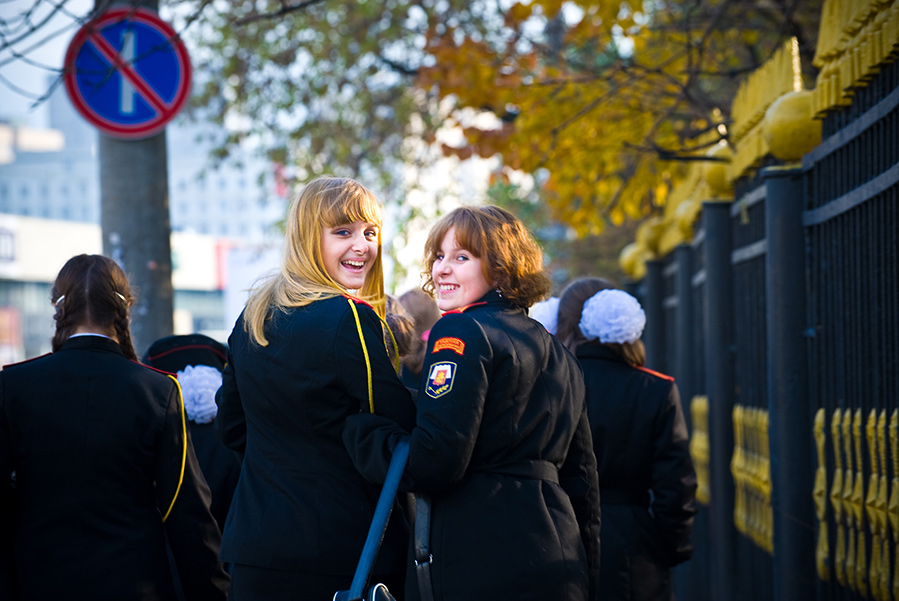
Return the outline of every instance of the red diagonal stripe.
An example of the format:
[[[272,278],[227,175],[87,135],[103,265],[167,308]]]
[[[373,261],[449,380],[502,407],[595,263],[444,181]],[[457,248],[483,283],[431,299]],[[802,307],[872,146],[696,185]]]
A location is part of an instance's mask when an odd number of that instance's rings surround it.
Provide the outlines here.
[[[88,39],[105,59],[128,80],[143,97],[149,103],[160,113],[166,114],[171,110],[169,106],[156,92],[136,71],[132,65],[122,60],[117,50],[99,33],[92,33]]]

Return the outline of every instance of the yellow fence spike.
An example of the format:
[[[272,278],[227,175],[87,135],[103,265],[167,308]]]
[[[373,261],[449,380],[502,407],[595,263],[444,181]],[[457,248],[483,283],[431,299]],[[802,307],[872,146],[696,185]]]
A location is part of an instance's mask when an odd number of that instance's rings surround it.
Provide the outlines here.
[[[817,461],[817,466],[812,494],[817,518],[818,540],[816,551],[816,567],[819,578],[823,581],[829,581],[829,549],[827,523],[827,505],[826,454],[825,450],[826,440],[825,426],[826,414],[824,408],[818,408],[813,421],[813,435],[816,443]]]
[[[838,407],[832,415],[831,424],[831,431],[834,465],[834,472],[830,495],[831,506],[833,510],[836,529],[836,545],[834,563],[834,569],[837,580],[842,586],[846,586],[845,566],[846,556],[845,526],[842,499],[843,477],[841,424],[842,412]]]

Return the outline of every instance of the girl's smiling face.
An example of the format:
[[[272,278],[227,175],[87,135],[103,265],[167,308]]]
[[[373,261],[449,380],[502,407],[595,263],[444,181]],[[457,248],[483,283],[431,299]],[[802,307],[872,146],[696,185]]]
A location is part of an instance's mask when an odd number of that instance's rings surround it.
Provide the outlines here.
[[[357,221],[352,223],[329,227],[323,227],[322,246],[322,258],[328,274],[337,282],[349,290],[357,290],[363,287],[365,279],[379,253],[379,227],[371,222]]]
[[[455,236],[455,228],[450,228],[445,235],[437,251],[431,272],[437,295],[437,304],[439,309],[444,312],[470,305],[486,294],[492,288],[484,276],[481,259],[457,244]]]

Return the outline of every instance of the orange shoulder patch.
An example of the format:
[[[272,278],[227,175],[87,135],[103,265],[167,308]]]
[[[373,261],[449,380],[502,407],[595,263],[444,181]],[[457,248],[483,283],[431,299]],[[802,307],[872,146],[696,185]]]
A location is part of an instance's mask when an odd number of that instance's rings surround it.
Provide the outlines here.
[[[655,376],[666,380],[674,382],[675,378],[671,376],[652,370],[647,368],[638,366],[633,366],[637,369]]]
[[[433,354],[441,350],[448,349],[453,351],[460,355],[464,354],[465,343],[461,339],[453,337],[442,337],[435,342],[432,352]]]

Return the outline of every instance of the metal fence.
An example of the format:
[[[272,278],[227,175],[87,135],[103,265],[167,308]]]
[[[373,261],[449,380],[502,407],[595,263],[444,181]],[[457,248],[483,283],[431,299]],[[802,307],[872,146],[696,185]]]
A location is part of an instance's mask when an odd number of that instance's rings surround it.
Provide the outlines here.
[[[899,65],[887,64],[847,108],[825,118],[823,142],[803,158],[802,165],[766,167],[756,181],[743,183],[733,203],[705,203],[693,242],[648,265],[644,301],[648,318],[646,336],[648,367],[670,372],[678,379],[691,432],[691,449],[699,477],[701,507],[694,532],[696,556],[676,572],[678,596],[683,599],[790,599],[899,601],[899,266]]]

